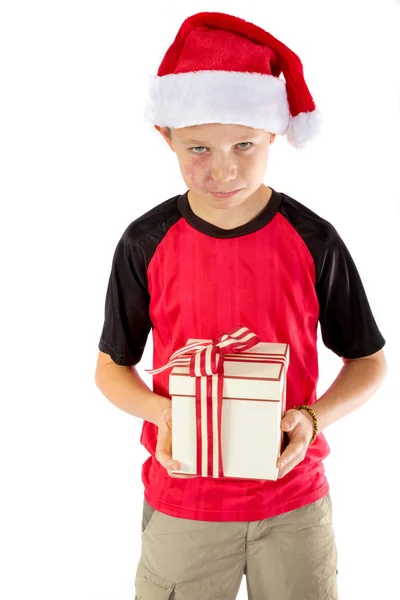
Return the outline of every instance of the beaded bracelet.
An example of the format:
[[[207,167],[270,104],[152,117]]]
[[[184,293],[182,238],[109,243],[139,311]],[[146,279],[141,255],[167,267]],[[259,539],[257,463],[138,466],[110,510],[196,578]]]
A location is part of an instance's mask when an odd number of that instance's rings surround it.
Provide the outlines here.
[[[313,435],[309,443],[309,444],[313,443],[318,433],[318,423],[317,418],[315,413],[311,408],[310,406],[306,405],[296,405],[298,406],[293,406],[293,409],[299,410],[304,409],[306,409],[312,417],[314,422],[314,430]]]

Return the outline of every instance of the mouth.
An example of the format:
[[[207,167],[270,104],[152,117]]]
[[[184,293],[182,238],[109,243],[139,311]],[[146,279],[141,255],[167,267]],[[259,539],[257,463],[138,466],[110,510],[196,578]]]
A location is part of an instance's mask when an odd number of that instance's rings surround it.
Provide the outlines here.
[[[215,192],[211,191],[210,193],[215,196],[218,197],[229,197],[241,191],[241,189],[237,189],[230,192]]]

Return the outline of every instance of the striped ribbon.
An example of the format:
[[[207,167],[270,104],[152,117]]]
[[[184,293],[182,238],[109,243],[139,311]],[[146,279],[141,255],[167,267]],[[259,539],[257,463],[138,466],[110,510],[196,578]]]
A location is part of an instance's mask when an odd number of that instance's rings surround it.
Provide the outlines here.
[[[252,347],[262,341],[246,327],[238,327],[227,333],[222,334],[213,341],[197,342],[185,345],[172,354],[168,363],[157,369],[145,369],[150,374],[157,374],[171,367],[189,365],[189,375],[196,378],[195,386],[196,418],[196,473],[204,476],[223,477],[221,434],[224,366],[224,355],[234,353],[240,353]],[[203,460],[202,444],[206,438],[207,443],[207,459]],[[217,443],[214,445],[215,431],[217,432]],[[207,431],[205,437],[203,431]]]

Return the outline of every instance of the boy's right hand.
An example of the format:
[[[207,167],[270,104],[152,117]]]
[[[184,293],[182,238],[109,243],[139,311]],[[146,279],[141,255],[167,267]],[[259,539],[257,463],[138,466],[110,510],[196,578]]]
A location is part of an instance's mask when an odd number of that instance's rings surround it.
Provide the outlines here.
[[[158,428],[158,433],[155,457],[159,461],[161,465],[165,467],[170,476],[176,478],[181,478],[198,477],[198,474],[177,474],[172,472],[172,468],[176,468],[175,465],[181,466],[177,460],[172,460],[172,407],[168,406],[163,410]]]

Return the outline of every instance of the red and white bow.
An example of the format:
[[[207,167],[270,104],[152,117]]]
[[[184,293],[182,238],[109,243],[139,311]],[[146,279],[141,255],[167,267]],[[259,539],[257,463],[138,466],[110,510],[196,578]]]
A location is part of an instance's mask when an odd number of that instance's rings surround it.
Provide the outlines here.
[[[204,476],[223,477],[221,434],[224,366],[224,355],[234,353],[239,353],[254,346],[262,341],[246,327],[238,327],[228,333],[224,333],[212,341],[196,342],[183,346],[172,354],[168,363],[157,369],[145,370],[151,374],[156,374],[175,366],[189,365],[189,375],[196,378],[196,391],[195,395],[196,409],[196,460],[197,464],[196,473]],[[206,431],[206,438],[202,434],[202,430]]]

